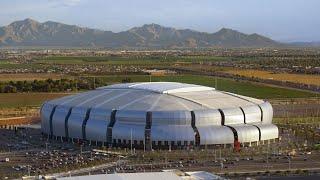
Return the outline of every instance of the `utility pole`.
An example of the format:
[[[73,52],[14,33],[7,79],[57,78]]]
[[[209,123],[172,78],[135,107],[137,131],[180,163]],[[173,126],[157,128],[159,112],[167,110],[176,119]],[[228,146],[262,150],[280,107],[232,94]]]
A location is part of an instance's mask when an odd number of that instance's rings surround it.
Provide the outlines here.
[[[288,163],[289,167],[289,170],[291,170],[291,160],[289,156],[288,157],[288,161],[289,165]]]
[[[266,161],[267,165],[267,169],[268,171],[269,161],[268,160],[269,156],[268,158],[269,148],[269,143],[268,141],[267,150],[267,160]]]
[[[146,150],[146,146],[145,139],[143,139],[144,149],[144,153]]]
[[[167,152],[165,155],[165,163],[167,169]]]
[[[48,152],[48,143],[47,142],[45,143],[46,147],[46,152]]]
[[[94,89],[96,89],[95,80],[95,76],[93,77]]]
[[[132,141],[132,127],[130,132],[131,142],[131,156],[133,154],[132,149],[133,142]]]
[[[30,169],[30,165],[27,165],[28,169],[28,175],[30,178],[31,174]]]
[[[82,157],[82,147],[83,145],[81,143],[80,148],[80,153]]]

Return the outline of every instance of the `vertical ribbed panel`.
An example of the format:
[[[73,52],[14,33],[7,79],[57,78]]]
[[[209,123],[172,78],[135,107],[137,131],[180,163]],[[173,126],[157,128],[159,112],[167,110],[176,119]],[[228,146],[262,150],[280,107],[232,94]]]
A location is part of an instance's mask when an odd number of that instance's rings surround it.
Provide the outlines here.
[[[260,128],[256,125],[252,124],[254,126],[258,129],[259,133],[259,141],[261,141],[261,132]]]
[[[242,112],[244,118],[244,122],[246,125],[246,115],[242,107],[240,107],[240,109]]]
[[[112,129],[115,123],[116,119],[115,116],[116,118],[116,114],[117,110],[113,110],[111,113],[110,122],[108,126],[107,133],[107,141],[110,145],[112,142]]]
[[[270,124],[272,123],[273,115],[273,109],[270,103],[268,102],[264,102],[264,103],[259,105],[261,108],[263,112],[263,116],[262,123],[266,124]]]
[[[68,121],[71,114],[72,108],[70,108],[66,117],[65,118],[65,133],[67,139],[69,137],[68,128]]]
[[[49,118],[50,122],[49,120],[50,126],[50,135],[53,136],[53,131],[52,118],[57,106],[55,105],[50,115],[50,120]]]
[[[87,110],[85,119],[84,120],[82,126],[82,134],[83,140],[86,140],[86,125],[88,120],[90,116],[91,108]]]
[[[231,129],[234,135],[234,140],[237,141],[238,141],[238,134],[235,128],[234,128],[230,126],[224,125],[227,127]]]
[[[217,110],[220,112],[221,116],[221,125],[224,125],[225,123],[225,116],[222,110],[220,109]]]
[[[232,127],[225,125],[225,115],[223,111],[224,110],[218,109],[220,113],[222,118],[222,122],[221,123],[222,125],[227,127],[231,129],[234,135],[234,140],[237,141],[238,139],[238,135],[236,130]]]
[[[200,145],[200,140],[201,138],[198,130],[195,124],[196,124],[196,117],[194,111],[191,111],[191,125],[195,133],[195,145],[198,146]]]
[[[145,146],[147,150],[151,150],[151,134],[152,118],[152,112],[148,111],[150,112],[147,112],[146,117],[145,135]]]
[[[261,114],[261,123],[263,120],[263,111],[260,105],[257,106],[259,107]]]

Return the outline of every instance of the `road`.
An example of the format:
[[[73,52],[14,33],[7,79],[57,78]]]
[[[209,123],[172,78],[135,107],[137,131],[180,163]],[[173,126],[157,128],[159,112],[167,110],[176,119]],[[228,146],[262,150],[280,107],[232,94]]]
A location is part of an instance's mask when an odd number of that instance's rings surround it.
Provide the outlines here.
[[[124,160],[117,160],[119,161],[104,164],[91,167],[83,168],[75,170],[73,170],[65,172],[58,173],[48,174],[46,176],[58,178],[59,177],[64,177],[73,176],[81,174],[88,174],[93,171],[103,170],[104,169],[115,166],[126,163],[128,161]]]

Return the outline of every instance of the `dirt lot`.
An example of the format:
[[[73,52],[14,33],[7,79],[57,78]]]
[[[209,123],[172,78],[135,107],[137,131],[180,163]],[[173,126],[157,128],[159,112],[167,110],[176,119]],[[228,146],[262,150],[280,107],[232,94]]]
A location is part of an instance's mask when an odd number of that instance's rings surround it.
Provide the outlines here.
[[[296,98],[292,99],[270,99],[270,103],[272,104],[274,112],[274,117],[320,117],[320,98]]]
[[[244,76],[249,77],[255,77],[263,79],[271,79],[281,81],[286,81],[298,83],[311,84],[316,85],[320,85],[320,76],[318,75],[313,75],[297,74],[279,73],[275,73],[267,71],[257,70],[247,70],[233,69],[235,70],[230,70],[224,71],[224,72],[232,74]]]
[[[63,96],[70,95],[70,93],[0,93],[0,110],[1,112],[1,108],[11,108],[26,107],[26,106],[30,107],[35,106],[39,107],[42,103],[48,100],[58,98]]]

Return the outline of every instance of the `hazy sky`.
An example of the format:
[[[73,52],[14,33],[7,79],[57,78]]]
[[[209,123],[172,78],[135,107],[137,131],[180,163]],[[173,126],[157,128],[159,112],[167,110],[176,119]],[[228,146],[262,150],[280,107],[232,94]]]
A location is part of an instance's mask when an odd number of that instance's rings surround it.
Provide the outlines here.
[[[29,17],[42,22],[49,20],[95,28],[117,32],[148,23],[156,23],[161,25],[179,28],[188,28],[200,31],[211,32],[215,32],[223,27],[235,29],[247,33],[259,33],[280,41],[320,41],[320,0],[0,0],[0,26],[6,25],[16,20],[21,20]]]

